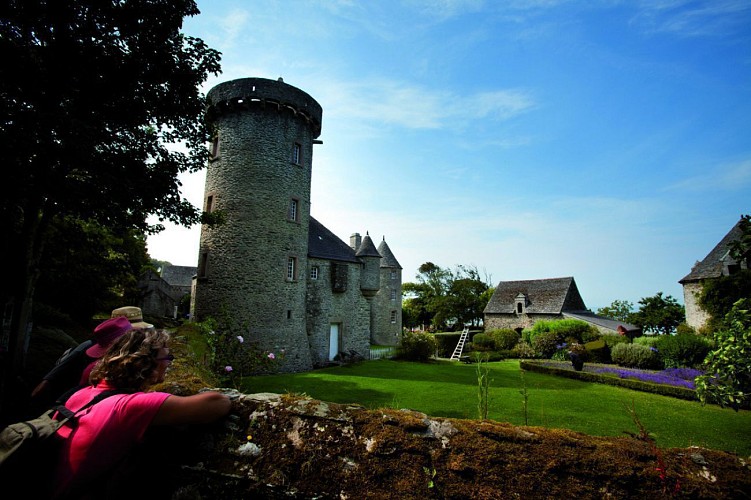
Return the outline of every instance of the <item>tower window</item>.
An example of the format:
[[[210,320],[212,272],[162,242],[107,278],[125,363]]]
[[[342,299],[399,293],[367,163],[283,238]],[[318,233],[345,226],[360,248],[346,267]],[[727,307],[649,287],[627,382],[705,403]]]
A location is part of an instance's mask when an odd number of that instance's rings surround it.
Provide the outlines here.
[[[287,277],[286,275],[288,281],[293,281],[296,279],[297,267],[297,259],[294,257],[289,257],[287,264]]]
[[[296,199],[291,199],[289,204],[288,211],[288,220],[296,222],[299,222],[299,201]]]
[[[213,211],[213,205],[214,199],[213,201],[214,196],[213,195],[209,195],[206,199],[206,212],[209,213]]]
[[[393,310],[392,310],[390,314],[390,322],[392,323],[396,323],[397,315],[397,311]]]
[[[199,261],[198,271],[197,273],[198,277],[206,277],[208,260],[208,252],[203,252],[205,253],[201,253]]]
[[[217,134],[213,139],[210,148],[210,158],[213,159],[218,158],[219,154],[219,137]]]
[[[395,301],[396,299],[396,290],[392,289],[390,293],[390,297],[392,301]]]
[[[390,276],[392,280],[394,280],[398,279],[398,272],[395,270],[391,270]]]
[[[318,266],[314,266],[311,268],[310,275],[310,279],[313,280],[317,280],[319,276],[319,273],[320,271]]]
[[[302,148],[301,144],[297,143],[293,144],[292,158],[292,162],[297,165],[301,165],[302,161]]]

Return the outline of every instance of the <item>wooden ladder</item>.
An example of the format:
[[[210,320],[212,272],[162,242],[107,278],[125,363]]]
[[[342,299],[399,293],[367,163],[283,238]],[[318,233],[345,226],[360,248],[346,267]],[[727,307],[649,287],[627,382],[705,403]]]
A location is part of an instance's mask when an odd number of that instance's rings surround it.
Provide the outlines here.
[[[469,327],[465,327],[463,330],[459,340],[455,349],[450,359],[452,361],[456,361],[460,360],[461,356],[469,331]]]

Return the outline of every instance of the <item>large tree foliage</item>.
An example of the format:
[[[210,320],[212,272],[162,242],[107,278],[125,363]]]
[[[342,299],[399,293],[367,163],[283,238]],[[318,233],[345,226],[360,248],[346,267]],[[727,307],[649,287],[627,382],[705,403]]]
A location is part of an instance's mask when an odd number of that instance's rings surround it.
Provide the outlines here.
[[[659,292],[654,296],[640,299],[639,304],[640,306],[638,311],[630,316],[630,320],[645,332],[652,332],[658,334],[669,334],[673,333],[678,325],[685,321],[685,314],[684,307],[677,302],[672,296],[668,295],[663,298],[663,292]]]
[[[631,321],[631,316],[633,313],[633,303],[626,300],[614,300],[610,305],[597,310],[597,314],[606,317],[619,321],[627,323]]]
[[[705,375],[696,378],[696,387],[697,393],[702,403],[711,402],[717,403],[724,407],[728,406],[737,411],[751,401],[751,299],[742,299],[735,303],[728,314],[725,322],[726,328],[715,333],[716,349],[709,353],[705,361]]]
[[[445,329],[448,324],[461,325],[478,325],[482,319],[483,311],[492,293],[488,294],[490,278],[481,276],[476,267],[458,265],[454,271],[442,268],[431,262],[425,262],[418,270],[417,281],[403,284],[403,290],[406,296],[405,300],[417,324],[429,324],[436,329]]]
[[[0,229],[4,233],[0,256],[9,273],[0,283],[0,302],[3,306],[3,347],[7,346],[4,381],[13,380],[22,370],[31,306],[37,280],[45,266],[45,244],[50,244],[49,230],[57,222],[71,219],[99,225],[119,235],[131,228],[146,233],[161,230],[161,225],[150,227],[147,222],[148,215],[188,226],[198,222],[202,213],[181,196],[178,173],[201,170],[207,158],[208,133],[202,120],[204,101],[199,88],[209,74],[219,73],[219,54],[197,39],[184,36],[180,31],[184,17],[199,14],[194,0],[8,0],[0,8],[0,52],[3,62],[0,71],[0,142],[3,146],[3,181],[0,185]]]

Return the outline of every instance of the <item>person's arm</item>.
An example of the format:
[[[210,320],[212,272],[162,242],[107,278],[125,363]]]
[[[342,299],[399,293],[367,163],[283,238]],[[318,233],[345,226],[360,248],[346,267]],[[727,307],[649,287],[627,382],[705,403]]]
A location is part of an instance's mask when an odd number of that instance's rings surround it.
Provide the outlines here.
[[[231,408],[231,401],[226,395],[212,391],[185,397],[170,395],[163,403],[152,421],[152,425],[170,425],[201,424],[210,423],[228,414]]]

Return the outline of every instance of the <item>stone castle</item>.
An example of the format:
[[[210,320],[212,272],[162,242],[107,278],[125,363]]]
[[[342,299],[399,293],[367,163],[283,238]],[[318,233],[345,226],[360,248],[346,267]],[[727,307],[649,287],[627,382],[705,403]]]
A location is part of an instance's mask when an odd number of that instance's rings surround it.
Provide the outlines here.
[[[204,211],[220,211],[226,222],[215,227],[202,226],[197,273],[193,283],[191,311],[194,320],[229,318],[244,332],[244,337],[264,351],[284,352],[282,371],[305,371],[344,357],[357,355],[367,358],[371,344],[397,345],[401,334],[401,267],[383,238],[377,248],[369,235],[352,234],[348,245],[310,215],[313,146],[321,143],[322,108],[310,95],[280,80],[246,78],[221,83],[208,92],[206,118],[214,134],[204,192]]]

